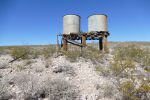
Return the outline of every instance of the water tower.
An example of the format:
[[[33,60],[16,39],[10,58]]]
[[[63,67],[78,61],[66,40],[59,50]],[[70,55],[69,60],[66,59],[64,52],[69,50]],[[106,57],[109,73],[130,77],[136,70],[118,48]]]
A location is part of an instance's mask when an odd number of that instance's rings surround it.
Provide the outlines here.
[[[107,38],[109,35],[107,28],[107,15],[103,14],[98,14],[90,15],[88,18],[88,32],[81,32],[80,29],[80,17],[79,15],[71,14],[70,14],[68,15],[63,16],[63,30],[62,34],[59,35],[57,35],[62,37],[62,46],[63,50],[67,51],[67,44],[69,43],[74,45],[79,46],[82,48],[83,47],[88,47],[86,43],[86,40],[99,40],[99,49],[100,51],[105,50],[103,51],[107,50]],[[81,43],[76,41],[77,40],[81,40]]]

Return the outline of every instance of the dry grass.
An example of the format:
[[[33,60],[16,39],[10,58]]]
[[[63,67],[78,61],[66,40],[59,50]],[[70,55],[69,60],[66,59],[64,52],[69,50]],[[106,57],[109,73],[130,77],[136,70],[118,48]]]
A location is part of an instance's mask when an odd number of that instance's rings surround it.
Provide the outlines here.
[[[75,74],[75,71],[73,67],[69,65],[64,65],[66,66],[60,66],[56,67],[53,71],[55,73],[63,73],[67,75],[75,76],[76,72]]]
[[[38,83],[38,79],[34,76],[30,74],[20,73],[19,73],[11,80],[15,83],[14,84],[18,86],[21,91],[23,97],[20,98],[24,98],[26,100],[30,98],[30,99],[33,98],[31,99],[35,98],[34,99],[38,98],[38,94],[39,96],[38,92],[40,88],[40,85]]]
[[[122,94],[123,100],[149,100],[148,94],[150,91],[150,85],[148,81],[142,80],[145,78],[146,80],[146,77],[141,78],[141,79],[137,76],[133,76],[132,73],[129,75],[128,74],[129,71],[134,70],[132,71],[136,70],[135,67],[136,67],[135,62],[138,63],[139,63],[145,66],[149,66],[149,60],[147,64],[146,62],[145,64],[145,60],[150,58],[146,55],[149,55],[149,51],[136,46],[137,45],[126,45],[128,46],[118,47],[116,48],[114,52],[113,62],[111,64],[111,70],[115,76],[116,77],[119,79],[124,78],[126,78],[130,81],[126,81],[122,83],[119,82],[118,87],[119,90]],[[136,87],[137,83],[138,82],[134,80],[137,79],[138,79],[139,82],[141,82],[139,87],[138,88]]]
[[[8,64],[6,63],[0,63],[0,69],[4,69],[8,68]]]
[[[78,95],[77,91],[76,91],[74,86],[67,82],[61,79],[57,79],[53,80],[47,80],[44,85],[43,92],[46,96],[49,96],[47,97],[51,100],[76,100],[76,99]]]
[[[11,52],[11,56],[15,59],[19,58],[22,59],[28,59],[30,54],[30,49],[26,47],[13,47],[12,51]]]
[[[113,61],[111,64],[111,70],[113,71],[114,75],[121,75],[127,68],[131,68],[134,69],[135,67],[135,62],[138,63],[142,64],[144,66],[150,66],[150,59],[149,54],[150,54],[149,50],[145,49],[140,49],[142,48],[135,46],[137,45],[126,45],[128,46],[124,46],[115,48],[114,54]]]
[[[75,49],[71,51],[64,52],[65,56],[66,54],[67,59],[68,59],[72,62],[76,62],[79,57],[81,57],[87,60],[89,59],[90,60],[94,63],[98,62],[101,63],[103,62],[103,57],[104,59],[105,54],[101,52],[97,49],[91,46],[86,47],[88,48],[84,48],[84,50],[82,51],[78,49]]]
[[[150,91],[150,87],[146,81],[143,81],[139,87],[137,89],[136,87],[136,83],[132,80],[133,81],[128,81],[121,83],[119,89],[123,96],[123,100],[149,100],[150,98],[149,99],[148,94]]]
[[[46,59],[52,56],[53,56],[54,52],[55,54],[56,52],[57,51],[55,46],[47,46],[49,47],[45,47],[43,51],[43,55],[45,58]]]
[[[13,96],[9,91],[8,86],[9,85],[0,81],[0,100],[8,100],[13,98]]]

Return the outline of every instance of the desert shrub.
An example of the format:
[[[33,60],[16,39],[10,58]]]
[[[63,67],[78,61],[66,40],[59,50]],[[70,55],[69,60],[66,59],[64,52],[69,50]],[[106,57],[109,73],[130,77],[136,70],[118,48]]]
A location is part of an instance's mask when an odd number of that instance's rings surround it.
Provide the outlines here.
[[[150,85],[148,84],[149,83],[144,81],[141,85],[136,91],[136,96],[140,98],[144,98],[146,100],[150,99],[147,95],[148,95],[149,92],[150,94]]]
[[[16,67],[16,71],[19,72],[20,72],[26,69],[26,67],[22,65],[17,65]]]
[[[4,69],[8,67],[8,64],[6,63],[0,63],[0,69]]]
[[[144,70],[148,72],[150,72],[150,67],[145,67]]]
[[[76,100],[76,99],[78,95],[77,91],[75,91],[75,87],[69,83],[61,79],[57,79],[53,80],[49,79],[45,82],[44,86],[45,86],[43,89],[43,94],[47,95],[45,96],[47,97],[51,100]]]
[[[14,97],[13,96],[10,92],[9,93],[8,86],[7,84],[0,81],[0,100],[8,100]]]
[[[134,62],[132,60],[128,59],[129,60],[124,60],[124,61],[119,59],[115,57],[114,58],[114,62],[111,63],[111,67],[110,68],[113,74],[113,75],[122,77],[126,77],[123,75],[127,75],[126,74],[125,70],[128,69],[134,69],[135,67]]]
[[[14,82],[15,85],[18,86],[21,91],[21,97],[18,97],[18,98],[26,100],[37,100],[39,98],[49,98],[49,100],[75,100],[78,94],[75,90],[75,86],[74,86],[67,82],[61,79],[53,79],[53,80],[49,78],[46,79],[42,81],[39,81],[34,75],[22,73],[18,73],[20,74],[16,74],[16,76],[10,81]]]
[[[34,75],[22,73],[17,73],[19,74],[16,74],[12,80],[16,86],[18,86],[21,91],[22,95],[21,99],[22,98],[25,98],[23,99],[27,100],[27,98],[32,98],[33,99],[34,98],[35,99],[39,97],[40,93],[39,94],[40,86],[38,83],[38,80]]]
[[[11,47],[7,47],[3,46],[5,47],[0,47],[0,55],[2,55],[9,54],[11,49],[9,48]]]
[[[11,54],[11,56],[15,59],[19,58],[24,59],[30,58],[29,57],[30,51],[28,47],[13,47]]]
[[[34,50],[32,51],[30,57],[31,55],[31,58],[35,59],[39,57],[40,54],[41,56],[41,52],[36,50]]]
[[[56,47],[52,46],[51,46],[44,48],[43,53],[43,54],[46,59],[52,56],[56,51]]]
[[[113,93],[116,93],[115,88],[113,85],[107,84],[100,84],[102,85],[98,84],[96,86],[97,91],[98,89],[99,91],[99,95],[98,95],[96,100],[101,100],[103,98],[109,98],[110,99],[114,97],[116,95]],[[118,100],[117,98],[116,100]]]
[[[136,86],[135,82],[131,81],[127,81],[122,83],[121,82],[119,89],[123,96],[123,100],[149,100],[150,98],[147,96],[150,91],[150,87],[147,82],[143,81],[139,87],[137,89]]]
[[[74,51],[68,51],[64,52],[64,53],[68,60],[71,60],[69,61],[73,62],[77,61],[77,58],[81,57],[81,52],[78,50]]]
[[[129,46],[124,46],[115,48],[115,54],[120,60],[133,59],[133,60],[138,62],[142,60],[141,59],[144,55],[144,54],[143,50],[139,47],[138,47],[135,45],[127,45]]]
[[[107,85],[103,87],[104,91],[104,95],[103,93],[104,97],[105,98],[111,98],[114,94],[114,90],[113,92],[114,88],[112,86],[108,85]]]
[[[51,59],[47,59],[45,62],[45,68],[49,68],[50,66],[51,64],[52,66],[52,60]]]
[[[136,92],[134,84],[132,82],[128,81],[127,82],[123,82],[120,86],[120,91],[121,91],[123,96],[123,100],[139,100],[135,95],[135,90]]]
[[[110,75],[110,69],[108,68],[104,68],[100,66],[96,66],[95,68],[96,72],[101,73],[99,74],[106,77]]]
[[[144,66],[150,66],[150,49],[146,49],[145,48],[144,53],[145,54],[142,60]]]
[[[35,72],[39,73],[43,72],[44,68],[40,66],[38,66],[35,68]]]
[[[87,47],[87,48],[84,52],[83,50],[82,56],[83,58],[88,59],[89,59],[94,63],[98,62],[101,63],[103,62],[103,59],[105,55],[97,49],[93,47]]]
[[[88,46],[88,47],[83,50],[84,51],[77,50],[67,51],[63,53],[66,55],[67,59],[68,59],[72,62],[78,61],[77,60],[77,58],[81,57],[87,60],[89,59],[90,60],[94,63],[99,62],[101,63],[103,61],[104,55],[104,54],[95,48],[90,46]]]
[[[24,66],[27,66],[32,64],[33,63],[35,62],[31,60],[27,60],[24,62]]]
[[[144,66],[150,66],[150,54],[149,50],[145,49],[142,49],[134,45],[130,45],[126,46],[120,47],[115,48],[113,60],[114,60],[111,64],[111,69],[112,71],[116,76],[124,72],[125,69],[129,68],[133,68],[135,67],[134,62],[136,62],[140,63]],[[145,67],[145,70],[149,71],[149,69],[146,69],[149,67]]]
[[[0,78],[4,77],[3,76],[0,72]]]
[[[0,55],[3,55],[4,51],[4,48],[2,47],[0,47]]]
[[[118,59],[123,60],[129,59],[134,61],[137,62],[141,63],[147,66],[150,65],[150,54],[149,49],[143,49],[135,45],[130,45],[126,46],[120,47],[115,48],[115,50],[114,55],[118,57]]]
[[[56,67],[53,71],[55,73],[63,73],[69,75],[74,76],[75,74],[74,68],[68,65],[64,65],[66,66],[60,66]]]

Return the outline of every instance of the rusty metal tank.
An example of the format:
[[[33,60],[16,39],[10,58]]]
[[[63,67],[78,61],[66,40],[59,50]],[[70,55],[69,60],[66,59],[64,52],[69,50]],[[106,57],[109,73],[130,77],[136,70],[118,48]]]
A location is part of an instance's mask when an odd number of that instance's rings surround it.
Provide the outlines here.
[[[78,15],[71,14],[63,16],[63,34],[77,33],[81,32],[80,31],[80,16]]]
[[[88,17],[88,32],[99,31],[107,31],[107,16],[103,14],[94,14],[96,15],[92,15]]]

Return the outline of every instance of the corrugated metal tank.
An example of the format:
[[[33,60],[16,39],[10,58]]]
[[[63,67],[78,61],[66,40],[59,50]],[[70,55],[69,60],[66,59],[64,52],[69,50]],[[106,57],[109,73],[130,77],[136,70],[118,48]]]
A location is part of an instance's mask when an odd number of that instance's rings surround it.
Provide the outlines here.
[[[107,31],[107,16],[103,14],[95,14],[97,15],[92,15],[88,17],[88,32],[97,31]]]
[[[67,15],[63,16],[63,34],[77,33],[81,32],[80,31],[80,16],[78,15]]]

